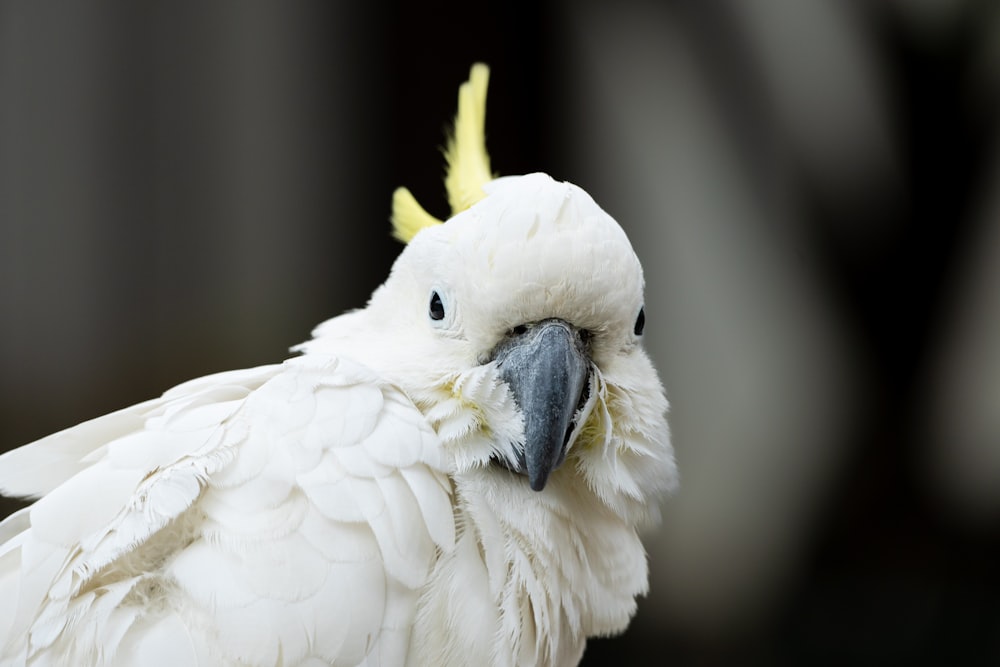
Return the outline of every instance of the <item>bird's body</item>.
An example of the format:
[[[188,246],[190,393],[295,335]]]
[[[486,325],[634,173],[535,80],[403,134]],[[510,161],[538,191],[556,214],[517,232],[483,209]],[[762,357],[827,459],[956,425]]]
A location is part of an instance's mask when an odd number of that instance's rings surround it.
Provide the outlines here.
[[[656,501],[676,483],[665,420],[667,404],[655,372],[641,348],[642,271],[622,230],[582,189],[535,174],[483,183],[484,197],[448,221],[417,233],[367,307],[327,321],[283,364],[217,374],[179,385],[162,397],[79,425],[0,457],[0,491],[41,500],[0,523],[0,665],[572,665],[578,663],[588,636],[616,633],[626,626],[647,583],[646,557],[635,530],[656,515]]]

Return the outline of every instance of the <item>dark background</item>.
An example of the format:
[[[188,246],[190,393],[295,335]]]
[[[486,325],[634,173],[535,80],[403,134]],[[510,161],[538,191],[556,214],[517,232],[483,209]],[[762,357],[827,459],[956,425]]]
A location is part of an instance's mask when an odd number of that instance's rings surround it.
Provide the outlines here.
[[[151,397],[182,380],[215,371],[277,361],[319,321],[364,303],[400,249],[389,237],[389,200],[394,187],[406,184],[433,214],[446,216],[440,147],[470,63],[481,59],[492,67],[486,132],[495,170],[505,175],[541,170],[583,186],[627,229],[647,269],[647,344],[668,388],[682,491],[664,505],[664,525],[648,536],[654,587],[626,636],[591,642],[586,665],[991,664],[1000,660],[1000,185],[995,118],[1000,80],[1000,6],[992,2],[761,1],[392,3],[167,2],[82,4],[0,1],[0,449],[14,447],[82,420]]]

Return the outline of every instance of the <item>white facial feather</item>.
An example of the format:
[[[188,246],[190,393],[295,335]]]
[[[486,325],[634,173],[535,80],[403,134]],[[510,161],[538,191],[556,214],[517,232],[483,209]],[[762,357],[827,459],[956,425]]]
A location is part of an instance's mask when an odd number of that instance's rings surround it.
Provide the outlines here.
[[[301,350],[350,354],[398,384],[429,411],[450,397],[454,382],[480,366],[503,335],[514,326],[557,317],[591,333],[590,349],[605,388],[601,415],[591,415],[584,435],[595,442],[579,442],[577,462],[597,492],[632,515],[677,483],[665,419],[667,405],[659,381],[635,334],[636,319],[643,305],[643,277],[640,263],[620,226],[581,188],[540,173],[496,179],[485,186],[486,197],[444,224],[421,230],[398,258],[386,283],[376,291],[367,309],[323,323]],[[469,468],[469,457],[483,465],[489,460],[489,451],[473,454],[470,448],[452,453],[463,461],[452,469]],[[446,316],[438,322],[428,316],[431,294],[439,294]],[[511,431],[505,422],[486,424],[492,433]],[[631,457],[648,470],[633,470],[625,462]],[[507,443],[495,442],[496,453]]]

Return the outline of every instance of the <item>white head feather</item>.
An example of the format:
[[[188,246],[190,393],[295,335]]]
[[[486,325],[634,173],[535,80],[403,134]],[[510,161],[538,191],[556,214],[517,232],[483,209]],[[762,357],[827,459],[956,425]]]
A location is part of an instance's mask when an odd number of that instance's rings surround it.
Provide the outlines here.
[[[585,479],[618,487],[643,506],[676,483],[665,416],[667,404],[660,383],[642,348],[635,324],[643,305],[643,278],[641,266],[622,228],[579,187],[539,174],[499,178],[485,185],[486,197],[447,222],[420,230],[397,260],[387,281],[374,294],[366,309],[326,322],[314,331],[315,339],[300,348],[310,352],[328,351],[353,356],[397,384],[428,410],[437,395],[449,397],[456,379],[487,365],[489,354],[508,331],[521,324],[559,317],[590,334],[591,357],[604,389],[603,398],[588,404],[582,430],[587,437],[570,448]],[[633,439],[654,470],[619,470],[615,454],[628,449]],[[436,322],[427,315],[432,293],[438,294],[444,306],[445,318]],[[621,471],[648,480],[643,486],[615,478]],[[611,502],[630,504],[607,489],[593,489]],[[492,433],[510,433],[506,425],[484,423]],[[585,455],[596,446],[609,458]],[[480,457],[473,462],[486,465],[489,457]],[[495,442],[497,452],[508,443]],[[476,405],[486,413],[491,406]]]

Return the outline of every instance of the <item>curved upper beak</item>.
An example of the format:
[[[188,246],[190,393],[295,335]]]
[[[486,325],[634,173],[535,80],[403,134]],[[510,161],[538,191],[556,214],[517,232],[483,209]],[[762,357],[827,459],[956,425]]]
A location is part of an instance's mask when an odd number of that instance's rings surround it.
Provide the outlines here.
[[[543,489],[549,476],[565,459],[567,445],[573,426],[573,420],[588,382],[590,363],[585,344],[578,329],[561,319],[549,319],[515,329],[498,344],[493,353],[503,379],[508,385],[524,419],[525,444],[518,461],[507,461],[507,466],[519,473],[528,475],[531,488],[537,492]]]

